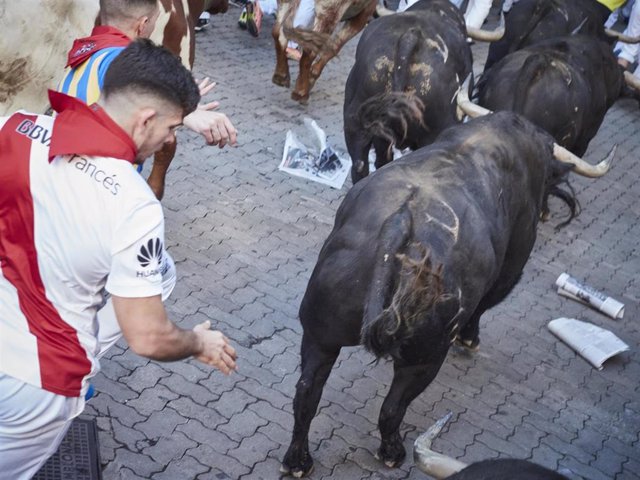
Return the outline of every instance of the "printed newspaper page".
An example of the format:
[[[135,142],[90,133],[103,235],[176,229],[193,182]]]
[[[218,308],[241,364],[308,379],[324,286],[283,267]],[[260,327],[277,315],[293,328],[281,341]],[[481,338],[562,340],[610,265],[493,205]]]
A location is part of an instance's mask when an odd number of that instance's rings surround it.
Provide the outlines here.
[[[630,347],[611,332],[590,323],[570,318],[563,318],[554,319],[548,324],[548,328],[558,337],[567,344],[596,368],[601,371],[603,362],[617,354],[628,350]]]
[[[326,136],[321,128],[313,120],[305,119],[306,128],[313,136],[316,147],[309,147],[300,141],[291,130],[287,131],[282,160],[278,168],[290,174],[325,184],[338,189],[342,188],[345,180],[351,169],[351,160],[347,157],[342,159],[326,142]]]

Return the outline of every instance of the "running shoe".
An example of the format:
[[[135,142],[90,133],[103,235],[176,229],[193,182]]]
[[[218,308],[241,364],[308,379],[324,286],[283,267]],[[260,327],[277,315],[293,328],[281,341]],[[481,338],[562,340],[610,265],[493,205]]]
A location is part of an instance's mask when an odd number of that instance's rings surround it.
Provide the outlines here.
[[[246,8],[243,8],[243,9],[240,16],[238,20],[238,26],[242,29],[247,29],[247,13]]]
[[[263,13],[258,1],[258,0],[253,1],[248,1],[246,6],[247,18],[246,25],[247,23],[247,28],[250,34],[255,37],[258,37],[260,33],[262,17]]]

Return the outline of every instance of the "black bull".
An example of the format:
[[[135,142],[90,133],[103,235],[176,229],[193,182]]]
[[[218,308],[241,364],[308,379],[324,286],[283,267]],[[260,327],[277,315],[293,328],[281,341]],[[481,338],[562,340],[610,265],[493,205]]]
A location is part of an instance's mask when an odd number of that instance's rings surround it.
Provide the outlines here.
[[[376,153],[376,169],[393,160],[391,145],[414,150],[432,142],[441,131],[457,122],[455,95],[459,85],[471,72],[472,58],[463,17],[458,9],[447,0],[422,0],[405,12],[377,19],[365,29],[358,44],[355,61],[346,83],[344,109],[345,142],[353,162],[352,175],[353,184],[369,174],[368,154],[372,144]]]
[[[308,431],[330,371],[342,347],[362,344],[378,357],[389,355],[394,361],[394,377],[378,418],[382,442],[377,455],[389,466],[395,466],[406,456],[398,429],[409,404],[432,382],[444,361],[450,345],[456,338],[471,346],[477,345],[479,318],[488,309],[502,301],[518,281],[533,246],[542,200],[550,179],[564,171],[552,157],[553,139],[522,117],[509,112],[501,112],[444,130],[435,143],[401,158],[353,186],[337,211],[334,228],[323,246],[300,307],[300,318],[303,328],[300,376],[293,405],[295,422],[292,441],[283,461],[283,471],[300,475],[308,472],[313,465],[308,446]]]
[[[492,111],[511,110],[521,114],[551,134],[557,142],[577,155],[582,156],[601,125],[607,111],[620,96],[624,83],[623,74],[609,45],[597,38],[585,35],[574,35],[566,37],[549,40],[509,54],[484,73],[477,85],[479,104]]]
[[[519,0],[505,17],[505,33],[502,39],[490,45],[486,62],[484,67],[485,71],[507,54],[548,39],[578,33],[594,36],[602,39],[606,38],[604,23],[611,12],[602,4],[595,0]]]

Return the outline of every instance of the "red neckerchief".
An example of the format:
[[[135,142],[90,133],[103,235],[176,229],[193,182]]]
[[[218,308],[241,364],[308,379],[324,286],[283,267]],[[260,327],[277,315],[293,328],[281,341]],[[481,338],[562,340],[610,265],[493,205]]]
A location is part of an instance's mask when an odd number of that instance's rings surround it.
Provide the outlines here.
[[[117,28],[109,26],[96,26],[92,31],[90,36],[74,40],[72,47],[68,54],[67,67],[73,68],[81,64],[96,52],[102,49],[112,47],[126,47],[131,43],[131,39]]]
[[[49,152],[49,162],[57,155],[71,154],[117,158],[134,163],[137,153],[137,148],[130,136],[97,104],[89,106],[75,98],[59,92],[49,90],[49,99],[51,106],[58,114],[55,118]]]

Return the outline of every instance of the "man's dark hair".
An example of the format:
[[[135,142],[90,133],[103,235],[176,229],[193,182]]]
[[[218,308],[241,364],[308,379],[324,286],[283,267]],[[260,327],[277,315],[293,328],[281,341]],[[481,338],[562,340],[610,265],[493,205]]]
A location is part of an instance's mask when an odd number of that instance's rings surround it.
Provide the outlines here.
[[[151,40],[141,38],[134,41],[119,54],[110,65],[106,73],[102,90],[102,95],[106,98],[119,92],[132,92],[139,95],[153,95],[182,109],[185,116],[194,111],[200,99],[199,89],[190,71],[184,67],[179,58],[163,47],[155,45]]]
[[[120,21],[125,19],[129,19],[140,14],[153,11],[157,6],[157,0],[100,0],[100,17],[102,24]]]

